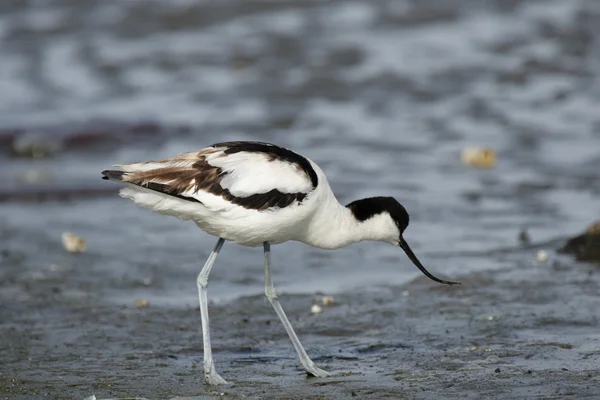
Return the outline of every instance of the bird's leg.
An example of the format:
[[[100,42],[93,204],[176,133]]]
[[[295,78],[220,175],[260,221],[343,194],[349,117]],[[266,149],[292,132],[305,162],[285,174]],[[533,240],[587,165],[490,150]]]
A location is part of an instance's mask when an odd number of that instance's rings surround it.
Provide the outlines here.
[[[224,243],[225,239],[219,238],[218,241],[197,278],[197,283],[199,298],[199,303],[201,315],[204,355],[204,360],[203,364],[206,382],[212,385],[224,384],[228,383],[216,372],[212,355],[210,336],[207,293],[208,277],[218,254]]]
[[[271,278],[270,267],[270,245],[268,242],[264,242],[265,270],[265,293],[266,297],[273,307],[290,338],[296,350],[303,368],[309,373],[317,377],[324,377],[329,376],[329,373],[315,366],[314,362],[309,357],[300,342],[278,300],[277,294]]]

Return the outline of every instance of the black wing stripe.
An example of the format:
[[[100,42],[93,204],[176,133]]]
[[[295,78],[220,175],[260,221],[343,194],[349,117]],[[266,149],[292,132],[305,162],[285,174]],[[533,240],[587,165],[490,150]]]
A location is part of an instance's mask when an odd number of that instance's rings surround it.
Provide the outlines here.
[[[219,196],[232,203],[248,209],[263,211],[275,207],[284,208],[297,201],[300,205],[308,193],[283,193],[276,189],[263,193],[258,193],[243,197],[233,195],[229,190],[221,186],[221,180],[228,174],[220,168],[210,165],[203,156],[200,156],[190,169],[186,169],[171,167],[159,168],[147,171],[124,172],[120,171],[103,171],[103,179],[108,179],[130,183],[142,187],[187,201],[203,203],[193,197],[188,197],[185,193],[204,191]],[[168,183],[160,183],[161,180]]]

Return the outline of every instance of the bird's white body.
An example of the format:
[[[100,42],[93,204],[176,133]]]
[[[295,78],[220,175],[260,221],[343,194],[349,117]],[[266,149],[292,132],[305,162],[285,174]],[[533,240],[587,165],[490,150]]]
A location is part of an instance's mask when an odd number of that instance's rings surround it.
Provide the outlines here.
[[[120,192],[121,196],[132,200],[140,206],[185,220],[193,220],[202,230],[220,238],[197,278],[204,347],[204,371],[207,382],[214,385],[227,383],[215,370],[210,340],[207,293],[208,277],[218,254],[226,240],[246,246],[263,246],[265,258],[265,294],[284,326],[298,354],[301,364],[308,373],[318,377],[326,377],[328,373],[315,366],[302,346],[278,301],[270,270],[270,245],[290,241],[299,241],[323,249],[335,249],[363,240],[383,241],[403,248],[415,265],[430,278],[442,283],[455,284],[433,277],[420,263],[402,236],[410,218],[403,206],[391,197],[377,197],[358,200],[345,206],[340,204],[333,193],[323,171],[312,161],[287,149],[266,143],[252,142],[226,142],[163,160],[120,165],[121,171],[103,171],[104,178],[127,184]]]
[[[302,192],[307,194],[301,203],[295,202],[285,207],[277,207],[264,210],[249,209],[231,202],[206,190],[185,191],[181,194],[198,201],[192,202],[132,184],[120,190],[121,196],[132,200],[139,205],[163,214],[175,216],[183,220],[192,220],[205,232],[240,245],[251,246],[262,246],[264,242],[275,244],[291,241],[299,241],[322,249],[335,249],[363,240],[376,240],[397,244],[397,229],[389,217],[381,214],[363,223],[356,220],[349,209],[340,204],[332,191],[325,175],[316,163],[308,159],[318,178],[317,188],[312,188],[310,180],[303,172],[284,161],[271,161],[262,153],[241,152],[224,156],[216,151],[206,157],[206,162],[229,173],[219,184],[237,196],[242,197],[257,193],[266,193],[275,188],[284,193]],[[192,167],[197,153],[187,153],[185,161],[170,161],[130,164],[120,166],[127,172],[149,172],[167,167]]]

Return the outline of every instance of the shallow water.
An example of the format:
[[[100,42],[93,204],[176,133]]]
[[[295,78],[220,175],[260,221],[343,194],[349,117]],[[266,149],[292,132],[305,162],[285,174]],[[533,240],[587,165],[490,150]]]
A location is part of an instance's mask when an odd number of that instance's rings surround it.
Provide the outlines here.
[[[510,271],[510,280],[543,283],[552,263],[572,263],[553,254],[566,237],[576,234],[600,215],[600,43],[600,8],[595,0],[547,1],[387,1],[287,2],[101,1],[50,0],[42,2],[3,2],[0,9],[0,164],[4,184],[0,192],[1,275],[0,298],[36,303],[30,287],[55,278],[75,299],[90,293],[105,307],[129,306],[142,297],[161,310],[186,310],[197,302],[194,278],[216,240],[189,223],[151,213],[117,196],[117,185],[101,181],[99,172],[116,163],[161,158],[221,141],[242,139],[270,141],[302,153],[321,165],[341,203],[372,195],[394,195],[412,215],[406,238],[431,272],[454,280]],[[420,274],[400,250],[384,244],[362,243],[332,253],[291,242],[273,247],[274,280],[282,293],[310,295],[318,292],[346,296],[377,292],[386,287],[404,287]],[[226,244],[210,278],[209,299],[224,304],[262,293],[262,251]],[[499,153],[497,168],[477,171],[459,163],[460,150],[473,145],[489,145]],[[63,231],[72,231],[87,239],[88,252],[78,257],[65,253],[59,239]],[[592,266],[573,264],[573,280],[583,283]],[[517,234],[526,229],[535,244],[521,248]],[[561,291],[569,306],[551,303],[555,309],[570,312],[572,293]],[[550,261],[539,264],[534,255],[539,250],[549,251]],[[531,334],[531,340],[550,340],[539,326]],[[5,304],[3,312],[12,322],[17,308]],[[41,143],[35,158],[28,157],[32,143]],[[578,335],[567,323],[562,329],[566,337]],[[367,308],[376,306],[376,298],[367,296]],[[594,297],[582,301],[591,307]]]

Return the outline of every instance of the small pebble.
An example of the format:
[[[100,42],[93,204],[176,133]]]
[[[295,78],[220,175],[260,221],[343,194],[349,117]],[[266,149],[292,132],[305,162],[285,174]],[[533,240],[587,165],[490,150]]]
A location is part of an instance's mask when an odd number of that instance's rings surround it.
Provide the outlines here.
[[[150,303],[148,300],[136,300],[134,303],[134,305],[138,308],[145,308],[149,307]]]
[[[328,306],[333,304],[334,302],[333,296],[323,296],[321,299],[321,301],[324,306]]]
[[[547,261],[549,257],[547,252],[543,250],[539,250],[536,255],[536,258],[538,262],[543,263]]]
[[[314,304],[311,308],[311,313],[314,314],[320,314],[322,311],[322,307],[317,304]]]
[[[489,169],[494,167],[496,163],[496,155],[494,151],[490,148],[486,147],[471,147],[463,150],[461,154],[461,162],[468,166],[485,169]]]
[[[64,232],[62,235],[62,242],[64,247],[67,251],[71,253],[75,253],[84,252],[86,248],[86,243],[84,239],[72,233],[68,232]]]

